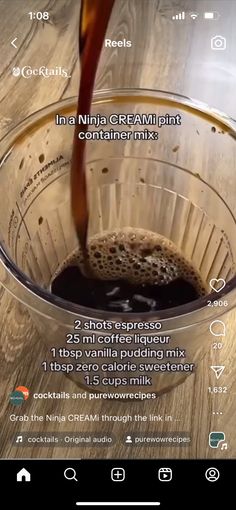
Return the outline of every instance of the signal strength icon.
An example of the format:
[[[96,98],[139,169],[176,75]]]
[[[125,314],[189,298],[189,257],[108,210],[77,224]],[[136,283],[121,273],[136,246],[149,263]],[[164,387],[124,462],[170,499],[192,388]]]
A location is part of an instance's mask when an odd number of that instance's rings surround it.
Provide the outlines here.
[[[172,15],[172,20],[184,20],[185,18],[185,12],[181,12],[177,14],[173,16]]]

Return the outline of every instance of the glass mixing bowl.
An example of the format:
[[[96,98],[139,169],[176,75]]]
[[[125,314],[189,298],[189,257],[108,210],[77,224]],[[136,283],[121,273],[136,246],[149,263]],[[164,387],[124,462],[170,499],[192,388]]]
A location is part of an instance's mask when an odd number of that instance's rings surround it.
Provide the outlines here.
[[[170,349],[178,347],[186,350],[185,362],[195,363],[195,368],[214,339],[209,330],[209,324],[223,316],[226,325],[236,301],[236,281],[235,274],[236,242],[235,163],[236,159],[235,122],[223,114],[188,98],[160,91],[123,89],[98,91],[94,95],[91,113],[109,116],[114,113],[153,114],[157,116],[181,115],[181,126],[130,126],[110,124],[93,129],[114,129],[118,131],[140,131],[147,128],[158,134],[158,140],[94,141],[88,142],[86,160],[90,211],[89,236],[102,232],[127,227],[147,229],[161,234],[172,241],[178,249],[199,271],[210,292],[209,282],[213,278],[226,280],[225,289],[185,305],[158,313],[128,314],[123,315],[84,308],[50,294],[50,283],[59,265],[77,249],[77,239],[71,216],[70,201],[70,167],[73,137],[73,125],[55,125],[55,115],[75,115],[77,98],[70,98],[52,105],[32,115],[15,128],[0,142],[1,161],[0,172],[1,205],[0,226],[0,279],[5,291],[11,295],[11,320],[20,316],[22,345],[23,331],[32,323],[50,349],[54,347],[79,348],[81,352],[80,363],[88,363],[83,351],[87,346],[66,344],[66,334],[75,332],[75,321],[93,320],[95,328],[79,333],[89,335],[107,334],[105,329],[96,327],[101,320],[131,322],[161,320],[161,334],[171,336]],[[104,374],[100,369],[95,372],[68,372],[69,376],[79,385],[91,390],[115,392],[134,391],[134,385],[105,387],[100,383],[101,377],[118,375],[113,371]],[[152,386],[139,385],[139,390],[160,393],[165,392],[183,380],[188,374],[152,372]],[[208,306],[208,300],[227,301],[228,306]],[[96,385],[87,385],[84,377],[100,376]],[[6,332],[13,334],[6,317]],[[62,363],[69,360],[55,358],[52,360]],[[143,330],[138,329],[138,334],[148,334]],[[132,376],[141,375],[137,370]],[[150,331],[149,336],[158,334]],[[17,341],[17,327],[14,333]]]

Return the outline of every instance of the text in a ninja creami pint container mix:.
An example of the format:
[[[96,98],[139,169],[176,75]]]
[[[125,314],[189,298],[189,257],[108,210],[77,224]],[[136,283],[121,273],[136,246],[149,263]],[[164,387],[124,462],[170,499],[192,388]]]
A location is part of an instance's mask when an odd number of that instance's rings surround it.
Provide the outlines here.
[[[159,131],[153,130],[146,127],[137,130],[132,127],[139,126],[154,126],[161,130],[162,127],[167,126],[182,126],[182,118],[180,114],[172,115],[168,113],[159,116],[153,113],[139,114],[120,114],[114,113],[108,116],[98,114],[94,115],[65,116],[57,113],[55,116],[55,124],[58,126],[69,125],[73,126],[77,125],[81,125],[81,128],[77,134],[78,139],[83,140],[103,140],[112,141],[119,140],[128,141],[132,140],[141,141],[157,141],[160,137]],[[124,130],[116,130],[114,126],[124,126]]]
[[[42,362],[43,372],[62,372],[67,374],[76,373],[82,374],[84,382],[87,386],[94,387],[99,386],[112,388],[131,386],[135,387],[142,386],[151,387],[153,383],[153,373],[172,373],[181,372],[187,374],[193,372],[195,367],[194,363],[185,363],[186,350],[179,346],[171,347],[171,336],[161,334],[161,322],[115,322],[109,321],[75,320],[74,331],[65,335],[65,346],[57,348],[53,346],[50,350],[51,360]]]

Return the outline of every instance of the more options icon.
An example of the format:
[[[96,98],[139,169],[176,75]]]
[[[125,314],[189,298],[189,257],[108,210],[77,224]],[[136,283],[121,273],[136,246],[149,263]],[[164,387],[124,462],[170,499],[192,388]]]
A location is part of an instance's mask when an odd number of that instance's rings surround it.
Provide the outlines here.
[[[158,477],[159,481],[164,482],[168,482],[172,480],[172,470],[171,468],[163,467],[158,470]]]

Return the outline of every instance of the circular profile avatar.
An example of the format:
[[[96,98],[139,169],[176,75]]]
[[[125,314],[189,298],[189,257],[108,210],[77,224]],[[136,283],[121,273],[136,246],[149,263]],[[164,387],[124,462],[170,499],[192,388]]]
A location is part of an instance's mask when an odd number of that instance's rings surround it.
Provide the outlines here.
[[[17,406],[21,405],[23,402],[29,398],[29,390],[27,387],[23,386],[19,386],[11,393],[10,398],[10,403],[11,401],[12,405]]]

